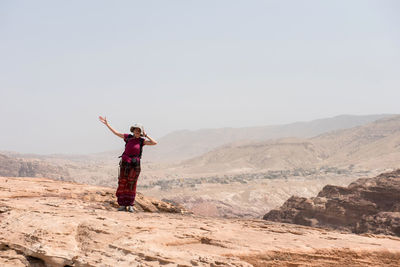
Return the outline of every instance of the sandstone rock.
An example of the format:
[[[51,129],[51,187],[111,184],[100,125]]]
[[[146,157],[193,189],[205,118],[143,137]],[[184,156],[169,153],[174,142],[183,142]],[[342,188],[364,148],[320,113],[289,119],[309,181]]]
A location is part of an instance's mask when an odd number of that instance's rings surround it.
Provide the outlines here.
[[[400,212],[380,212],[374,215],[364,216],[356,226],[354,231],[357,233],[361,233],[372,232],[377,234],[394,235],[400,236]]]
[[[389,173],[385,173],[373,178],[362,178],[352,183],[347,187],[343,187],[327,185],[319,193],[317,197],[308,199],[294,196],[287,200],[279,210],[272,210],[263,217],[266,220],[276,221],[306,225],[332,228],[351,231],[357,233],[370,233],[396,235],[400,237],[400,169]]]
[[[57,181],[41,178],[0,178],[0,266],[237,266],[345,266],[400,266],[400,238],[386,236],[374,237],[341,233],[295,225],[268,222],[261,220],[227,219],[198,216],[183,213],[179,207],[139,194],[135,213],[119,212],[115,209],[114,189],[110,188]]]

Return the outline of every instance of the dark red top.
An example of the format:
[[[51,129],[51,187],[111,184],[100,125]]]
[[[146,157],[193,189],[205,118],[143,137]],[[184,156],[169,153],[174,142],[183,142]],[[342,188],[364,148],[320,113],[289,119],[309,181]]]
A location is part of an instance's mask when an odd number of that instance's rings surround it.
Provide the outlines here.
[[[134,157],[140,160],[140,156],[139,158],[140,153],[140,149],[141,139],[142,139],[144,143],[144,138],[138,137],[140,138],[130,137],[129,138],[129,134],[124,134],[124,141],[127,142],[125,148],[125,150],[122,156],[122,160],[125,162],[131,162],[131,157]]]

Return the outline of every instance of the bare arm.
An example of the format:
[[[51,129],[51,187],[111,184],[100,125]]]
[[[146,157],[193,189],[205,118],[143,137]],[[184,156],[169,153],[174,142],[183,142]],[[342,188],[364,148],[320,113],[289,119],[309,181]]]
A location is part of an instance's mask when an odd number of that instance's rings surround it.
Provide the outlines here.
[[[116,135],[121,138],[124,138],[124,134],[118,132],[110,126],[106,118],[107,117],[103,117],[99,116],[99,120],[104,124]]]
[[[156,145],[158,142],[149,136],[145,133],[144,132],[144,137],[148,138],[149,139],[144,141],[144,145]]]

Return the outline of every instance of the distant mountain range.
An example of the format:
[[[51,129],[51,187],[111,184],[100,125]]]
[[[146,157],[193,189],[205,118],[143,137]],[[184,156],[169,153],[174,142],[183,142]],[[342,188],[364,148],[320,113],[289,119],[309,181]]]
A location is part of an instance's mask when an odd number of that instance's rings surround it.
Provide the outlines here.
[[[351,115],[344,115],[305,122],[297,122],[289,124],[267,126],[236,128],[203,129],[194,131],[185,130],[173,132],[163,137],[158,140],[158,145],[144,150],[144,159],[148,161],[157,162],[174,162],[199,156],[220,146],[234,142],[242,141],[246,142],[251,141],[263,141],[273,139],[289,137],[308,138],[332,131],[350,128],[366,124],[380,119],[389,117],[394,115],[384,114],[377,115],[365,115],[361,116]]]
[[[144,175],[151,177],[158,177],[190,175],[199,176],[213,174],[247,173],[268,170],[282,170],[300,168],[312,168],[324,166],[337,166],[346,167],[359,166],[365,169],[395,166],[400,158],[400,139],[399,135],[400,121],[400,116],[384,114],[363,116],[343,115],[331,118],[282,125],[242,128],[205,129],[196,131],[180,131],[174,132],[158,140],[160,145],[145,148],[143,159]],[[101,180],[103,185],[115,175],[115,169],[118,161],[117,157],[121,152],[121,150],[87,155],[44,155],[22,154],[10,152],[0,152],[0,175],[7,176],[32,176],[59,177],[68,178],[71,174],[75,177],[90,177],[91,183]],[[91,174],[85,173],[79,174],[85,170]]]
[[[174,165],[173,170],[178,173],[193,174],[205,174],[209,173],[220,174],[254,172],[265,170],[280,170],[301,168],[305,169],[312,168],[319,168],[324,166],[335,167],[370,169],[381,168],[395,168],[400,166],[400,116],[392,116],[349,129],[331,131],[312,138],[287,138],[264,141],[247,141],[237,142],[219,147],[200,156],[186,160],[181,163]]]

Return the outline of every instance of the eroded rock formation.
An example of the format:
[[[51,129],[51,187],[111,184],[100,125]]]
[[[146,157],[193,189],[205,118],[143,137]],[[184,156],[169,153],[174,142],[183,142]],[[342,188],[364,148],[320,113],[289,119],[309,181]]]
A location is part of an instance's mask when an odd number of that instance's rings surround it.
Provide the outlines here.
[[[355,233],[368,233],[394,235],[400,236],[400,169],[389,173],[385,173],[373,178],[362,178],[352,183],[347,187],[326,185],[316,198],[304,198],[293,196],[289,199],[277,210],[272,210],[263,217],[266,220],[298,224],[319,227],[325,227],[351,231]]]

